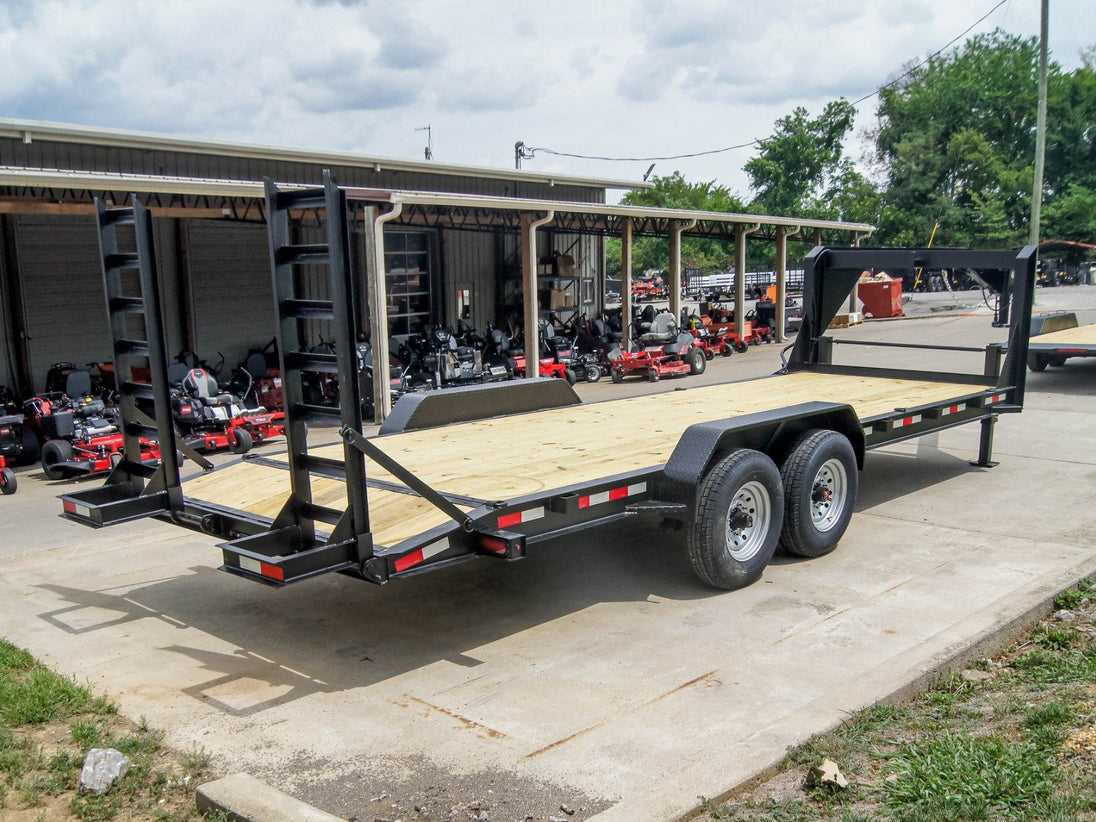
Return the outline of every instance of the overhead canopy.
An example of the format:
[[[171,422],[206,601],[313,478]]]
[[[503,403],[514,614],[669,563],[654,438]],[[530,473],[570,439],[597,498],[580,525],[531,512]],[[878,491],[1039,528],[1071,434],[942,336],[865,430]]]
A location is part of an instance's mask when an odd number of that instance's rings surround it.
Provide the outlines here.
[[[547,224],[566,233],[608,235],[620,235],[625,222],[630,220],[633,234],[639,236],[667,236],[675,223],[696,223],[687,231],[690,237],[734,241],[736,225],[760,226],[752,237],[773,240],[777,227],[813,233],[807,240],[813,242],[815,232],[820,232],[823,238],[839,237],[842,241],[855,237],[863,238],[876,231],[872,224],[740,213],[671,209],[639,206],[441,193],[347,188],[347,199],[352,202],[387,204],[400,208],[399,223],[454,229],[496,231],[517,228],[521,213],[553,213],[553,219]]]
[[[774,239],[777,227],[804,233],[807,241],[841,242],[870,235],[876,229],[872,224],[768,215],[671,209],[623,205],[415,191],[349,188],[346,193],[349,201],[401,208],[398,223],[462,230],[517,231],[521,214],[554,212],[550,226],[567,233],[609,236],[620,234],[625,221],[630,220],[634,236],[667,236],[673,223],[695,223],[688,236],[733,241],[736,226],[758,226],[754,239]],[[131,191],[154,210],[180,216],[221,217],[240,220],[262,220],[263,186],[259,182],[130,174],[0,167],[0,189],[8,190],[0,199],[0,212],[41,213],[89,209],[95,196],[109,202],[123,202]],[[309,187],[292,182],[278,183],[281,188]]]

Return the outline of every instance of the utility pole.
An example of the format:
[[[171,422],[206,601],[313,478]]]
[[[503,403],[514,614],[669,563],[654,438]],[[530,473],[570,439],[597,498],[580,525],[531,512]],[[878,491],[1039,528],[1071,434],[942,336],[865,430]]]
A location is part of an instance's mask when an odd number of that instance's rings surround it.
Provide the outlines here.
[[[515,144],[515,169],[521,169],[521,161],[524,159],[533,159],[534,155],[534,150],[526,146],[523,141],[517,141]]]
[[[1031,210],[1029,243],[1037,246],[1039,242],[1042,192],[1043,186],[1047,98],[1047,53],[1049,0],[1041,0],[1041,23],[1039,53],[1038,103],[1037,116],[1036,147],[1033,192]]]

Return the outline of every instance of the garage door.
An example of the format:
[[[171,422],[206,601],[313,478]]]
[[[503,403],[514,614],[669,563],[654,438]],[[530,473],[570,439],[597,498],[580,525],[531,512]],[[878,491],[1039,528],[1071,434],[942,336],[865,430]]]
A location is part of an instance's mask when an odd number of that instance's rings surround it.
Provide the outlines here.
[[[98,241],[93,218],[47,217],[19,217],[17,224],[17,241],[32,377],[35,390],[42,390],[48,368],[55,362],[67,361],[81,364],[111,360],[112,350],[100,269]]]
[[[190,223],[188,234],[188,252],[196,354],[214,364],[223,353],[227,367],[221,376],[227,376],[230,368],[243,360],[251,347],[263,347],[275,334],[275,326],[268,244],[265,225],[197,220]]]

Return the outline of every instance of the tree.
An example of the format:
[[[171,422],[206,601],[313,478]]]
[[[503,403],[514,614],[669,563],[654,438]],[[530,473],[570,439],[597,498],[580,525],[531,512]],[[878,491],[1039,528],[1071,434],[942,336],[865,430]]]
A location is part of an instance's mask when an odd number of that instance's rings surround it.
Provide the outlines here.
[[[626,193],[621,204],[698,211],[745,212],[745,203],[728,189],[713,181],[689,183],[679,171],[667,177],[655,176],[653,189]],[[708,272],[726,269],[733,257],[733,244],[716,240],[691,238],[685,233],[682,239],[682,260],[688,265]],[[632,249],[633,275],[649,269],[665,270],[669,261],[669,243],[665,237],[636,237]],[[620,277],[620,238],[609,238],[606,243],[608,265],[607,272],[610,276]]]
[[[855,173],[850,165],[843,162],[843,143],[852,127],[856,112],[855,107],[844,98],[828,103],[818,118],[810,119],[805,108],[797,107],[792,114],[775,121],[773,135],[759,141],[759,154],[744,165],[756,195],[751,205],[751,211],[773,215],[830,216],[829,197],[842,177],[852,182],[851,175]],[[855,184],[860,185],[867,182],[861,178]]]
[[[1027,239],[1034,165],[1038,54],[1036,38],[1022,38],[999,31],[972,38],[954,52],[932,57],[924,65],[910,69],[900,82],[881,90],[878,110],[879,128],[875,136],[876,151],[887,176],[881,218],[880,240],[886,244],[924,244],[938,222],[937,243],[955,245],[1018,245]],[[1048,132],[1044,186],[1044,211],[1047,227],[1081,231],[1077,218],[1081,205],[1096,186],[1096,72],[1093,65],[1096,50],[1089,50],[1080,69],[1065,74],[1055,62],[1048,66]],[[1060,196],[1069,200],[1055,205]]]

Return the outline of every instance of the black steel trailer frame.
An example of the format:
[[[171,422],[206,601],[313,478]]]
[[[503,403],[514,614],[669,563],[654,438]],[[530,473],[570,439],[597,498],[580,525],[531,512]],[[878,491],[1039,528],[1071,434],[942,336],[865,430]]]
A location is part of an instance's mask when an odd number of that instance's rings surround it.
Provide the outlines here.
[[[223,570],[279,587],[334,570],[378,583],[478,557],[521,559],[531,544],[640,514],[692,528],[711,477],[733,453],[758,453],[782,466],[808,432],[837,432],[847,441],[860,469],[867,450],[974,421],[982,426],[976,466],[992,467],[993,433],[998,415],[1019,412],[1023,404],[1036,251],[977,251],[958,249],[813,249],[805,263],[804,320],[784,371],[954,383],[956,391],[945,401],[897,408],[860,418],[848,402],[809,402],[690,425],[665,462],[566,486],[497,500],[437,490],[385,452],[386,438],[435,426],[569,407],[581,402],[565,381],[548,379],[408,395],[401,399],[375,439],[364,437],[354,351],[359,322],[351,296],[359,286],[348,255],[349,229],[346,194],[326,174],[322,189],[282,190],[268,180],[266,201],[281,367],[285,389],[290,494],[277,517],[261,517],[184,495],[167,404],[166,373],[149,214],[135,199],[128,209],[97,208],[102,244],[103,271],[125,419],[126,456],[101,487],[62,494],[63,517],[98,527],[152,515],[223,538]],[[979,376],[833,365],[828,326],[865,269],[920,268],[974,269],[1012,311],[1008,343],[985,348],[985,371]],[[389,545],[375,544],[368,497],[375,488],[426,500],[444,515],[438,525]],[[343,389],[337,409],[305,404],[300,378],[303,371],[336,373]],[[337,354],[310,354],[297,347],[299,322],[318,318],[334,321]],[[309,448],[307,422],[334,415],[342,438],[342,460],[320,455]],[[326,265],[330,282],[330,300],[301,299],[294,291],[296,265]],[[291,213],[326,214],[327,242],[318,246],[291,243]],[[153,473],[139,461],[136,436],[152,426],[160,438],[165,459]],[[323,507],[313,500],[313,480],[322,477],[346,482],[346,506]],[[117,252],[116,225],[134,224],[138,249],[130,255]],[[724,514],[728,534],[752,521],[735,501]],[[152,384],[134,383],[129,372],[135,360],[148,363]],[[143,316],[147,339],[137,339],[124,322],[130,316]],[[135,269],[137,292],[123,293],[119,270]],[[155,426],[134,402],[137,397],[153,402]],[[367,459],[386,476],[366,476]]]

